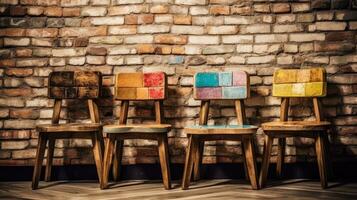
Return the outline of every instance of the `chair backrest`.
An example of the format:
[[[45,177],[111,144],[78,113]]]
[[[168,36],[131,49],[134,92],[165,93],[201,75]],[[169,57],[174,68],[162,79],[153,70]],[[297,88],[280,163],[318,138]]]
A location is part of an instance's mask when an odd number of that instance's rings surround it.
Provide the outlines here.
[[[326,80],[326,73],[324,68],[313,68],[309,69],[279,69],[274,72],[273,83],[273,96],[282,97],[282,101],[280,111],[280,121],[287,121],[290,102],[290,97],[309,97],[313,98],[314,113],[316,117],[316,121],[321,121],[323,117],[321,111],[321,105],[319,99],[316,97],[321,97],[326,96],[326,89],[327,85]]]
[[[114,95],[117,100],[162,100],[166,98],[166,75],[164,72],[160,72],[144,73],[139,72],[137,73],[120,73],[116,75],[115,88],[115,93]]]
[[[194,79],[194,99],[202,100],[201,104],[199,124],[202,125],[207,125],[208,117],[210,100],[235,100],[235,106],[237,117],[238,125],[242,125],[246,123],[245,111],[244,104],[243,100],[250,96],[250,84],[249,75],[244,71],[236,71],[232,72],[199,72],[195,74]]]
[[[121,106],[119,120],[119,124],[126,124],[128,115],[129,101],[155,101],[155,115],[157,124],[161,124],[163,119],[163,111],[162,109],[163,105],[163,101],[167,96],[167,75],[163,72],[155,72],[145,73],[137,72],[135,73],[120,73],[116,75],[115,82],[115,87],[114,96],[116,100],[121,100]]]
[[[54,99],[94,99],[99,97],[101,92],[102,81],[102,77],[100,72],[86,71],[57,71],[55,72],[51,72],[49,76],[48,87],[48,97]]]
[[[52,72],[49,74],[48,85],[48,97],[54,99],[55,99],[54,109],[52,119],[52,123],[56,125],[59,121],[59,118],[61,109],[62,99],[87,99],[88,103],[90,118],[93,123],[99,123],[99,113],[97,103],[92,100],[99,97],[101,93],[102,81],[102,76],[100,72],[92,71],[59,71],[57,72]]]
[[[198,100],[203,100],[224,99],[247,99],[250,95],[249,78],[248,74],[244,71],[235,71],[233,72],[199,72],[195,74],[194,81],[194,98]]]
[[[273,96],[282,97],[320,97],[326,95],[326,74],[324,68],[313,68],[309,69],[279,69],[274,72],[273,91]]]

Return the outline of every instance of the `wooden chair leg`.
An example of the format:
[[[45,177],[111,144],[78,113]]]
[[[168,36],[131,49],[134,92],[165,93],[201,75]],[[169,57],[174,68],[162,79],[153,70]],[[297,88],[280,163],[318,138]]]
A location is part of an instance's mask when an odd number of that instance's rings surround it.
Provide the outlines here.
[[[33,175],[32,180],[32,189],[34,190],[38,188],[39,179],[40,179],[42,165],[44,157],[46,146],[47,139],[46,136],[40,133],[39,134],[38,141],[38,145],[36,154],[36,158],[35,162]]]
[[[243,159],[243,163],[245,178],[248,182],[249,181],[249,177],[247,165],[245,157],[245,153],[243,145],[243,141],[241,144],[242,154]]]
[[[188,147],[187,147],[185,164],[183,176],[182,183],[182,188],[183,190],[188,189],[192,173],[194,161],[194,153],[196,150],[196,148],[198,148],[195,136],[191,135],[189,135]]]
[[[201,175],[202,163],[204,147],[204,141],[199,141],[199,145],[197,149],[196,149],[194,162],[193,175],[193,179],[194,181],[198,181],[200,179]]]
[[[286,142],[286,138],[279,138],[278,141],[277,163],[276,170],[276,174],[278,178],[281,178],[282,176],[283,167],[284,163],[285,151]]]
[[[122,158],[123,150],[124,140],[116,140],[114,150],[113,166],[112,167],[113,179],[116,183],[119,179],[121,170],[121,163],[120,165]]]
[[[264,149],[262,162],[261,166],[261,170],[260,174],[259,181],[260,188],[264,188],[266,184],[267,180],[268,173],[269,169],[269,164],[271,153],[273,141],[273,138],[267,135],[265,137]]]
[[[245,153],[245,157],[247,165],[248,173],[252,188],[256,190],[257,189],[259,189],[258,180],[258,176],[256,164],[255,150],[254,149],[253,137],[244,137],[243,140],[243,145]]]
[[[53,159],[55,144],[55,139],[48,138],[48,146],[46,162],[45,180],[47,182],[51,180],[51,176],[52,170]]]
[[[325,147],[325,141],[324,137],[326,137],[327,136],[323,133],[319,133],[317,137],[315,142],[317,159],[319,171],[321,185],[324,190],[328,185],[327,178],[326,162]]]
[[[97,132],[93,134],[92,133],[92,138],[93,152],[96,168],[98,176],[99,182],[100,183],[102,182],[102,178],[103,154],[102,149],[103,149],[102,145],[102,141],[103,139],[101,135],[101,132]]]
[[[102,180],[100,186],[101,189],[106,189],[108,186],[109,173],[112,161],[114,145],[115,140],[109,133],[107,138],[105,138],[105,149],[103,161]]]
[[[164,186],[166,190],[171,189],[171,184],[170,165],[169,155],[168,144],[167,134],[163,134],[158,137],[158,147],[159,157],[162,174],[162,175]]]

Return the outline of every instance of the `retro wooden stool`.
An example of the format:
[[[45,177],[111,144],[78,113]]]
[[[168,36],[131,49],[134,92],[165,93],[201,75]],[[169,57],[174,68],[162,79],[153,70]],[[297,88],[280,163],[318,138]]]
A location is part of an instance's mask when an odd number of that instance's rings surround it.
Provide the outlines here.
[[[121,73],[117,74],[115,82],[115,99],[121,100],[119,123],[118,125],[107,125],[102,128],[105,135],[105,149],[101,189],[104,189],[108,187],[109,172],[113,161],[113,173],[114,181],[118,180],[120,173],[120,168],[123,150],[123,143],[125,139],[143,139],[158,140],[158,149],[163,181],[165,189],[171,189],[171,184],[167,134],[171,129],[171,125],[167,124],[163,124],[163,101],[166,97],[166,81],[166,74],[162,72],[157,72],[153,73]],[[156,122],[155,124],[127,124],[129,101],[154,101]]]
[[[202,101],[201,102],[199,125],[195,126],[187,127],[184,130],[188,136],[189,141],[187,151],[184,171],[182,183],[182,189],[188,189],[192,173],[193,171],[194,180],[198,180],[200,176],[200,165],[201,165],[204,147],[204,141],[215,140],[237,140],[242,141],[242,150],[244,158],[245,169],[253,189],[258,189],[258,181],[255,155],[254,148],[254,137],[258,127],[246,124],[245,111],[243,100],[249,97],[250,90],[249,87],[249,77],[247,73],[243,71],[238,71],[234,72],[223,72],[217,73],[203,72],[195,74],[194,89],[194,98]],[[210,100],[225,100],[235,100],[235,106],[237,117],[238,125],[224,125],[220,126],[216,125],[207,125],[208,116],[209,110]]]
[[[103,141],[101,133],[101,128],[99,116],[98,107],[94,100],[100,96],[102,81],[102,77],[100,72],[80,71],[65,71],[61,72],[53,72],[49,74],[48,89],[48,97],[55,100],[52,118],[52,124],[42,125],[38,125],[36,128],[39,133],[38,140],[38,144],[32,182],[32,189],[37,189],[41,173],[41,170],[47,142],[48,142],[48,147],[46,163],[45,181],[50,181],[52,163],[56,139],[79,138],[88,139],[92,139],[93,147],[93,153],[99,179],[101,183],[102,159],[102,145]],[[88,104],[91,121],[93,123],[75,123],[59,124],[60,113],[61,109],[62,99],[83,99],[87,100]]]
[[[319,98],[326,95],[326,85],[325,70],[322,68],[313,68],[311,69],[302,69],[298,70],[292,69],[282,69],[276,70],[274,74],[273,91],[273,96],[282,97],[282,101],[280,109],[280,121],[274,122],[263,123],[262,127],[266,136],[265,137],[264,155],[262,165],[259,182],[262,188],[266,185],[271,151],[274,138],[278,138],[278,149],[277,166],[276,171],[278,176],[282,176],[282,168],[284,161],[285,145],[287,137],[305,137],[316,138],[315,145],[320,177],[322,188],[327,188],[327,171],[330,166],[326,166],[328,154],[327,155],[328,142],[327,131],[331,123],[323,120]],[[312,98],[314,110],[316,121],[288,121],[289,101],[291,97],[307,97]]]

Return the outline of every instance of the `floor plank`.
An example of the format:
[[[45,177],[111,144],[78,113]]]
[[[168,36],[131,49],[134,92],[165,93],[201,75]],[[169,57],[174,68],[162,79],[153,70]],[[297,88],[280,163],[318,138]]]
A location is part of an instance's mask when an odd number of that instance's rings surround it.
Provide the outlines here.
[[[16,199],[63,199],[68,200],[77,199],[75,200],[90,199],[102,200],[121,199],[125,200],[160,199],[191,200],[202,199],[208,200],[213,199],[247,199],[251,200],[260,199],[268,200],[273,199],[287,199],[291,200],[295,199],[304,200],[324,199],[328,200],[351,199],[357,199],[357,183],[330,183],[331,187],[322,191],[319,181],[301,180],[296,180],[282,181],[270,183],[267,188],[260,190],[252,190],[249,184],[243,180],[231,180],[219,179],[217,180],[204,180],[197,182],[191,184],[189,190],[181,190],[179,182],[173,182],[173,190],[164,190],[162,183],[159,181],[126,181],[110,185],[110,189],[100,191],[98,182],[92,181],[69,181],[41,182],[39,190],[32,191],[30,182],[0,182],[0,199],[5,199],[9,200]]]

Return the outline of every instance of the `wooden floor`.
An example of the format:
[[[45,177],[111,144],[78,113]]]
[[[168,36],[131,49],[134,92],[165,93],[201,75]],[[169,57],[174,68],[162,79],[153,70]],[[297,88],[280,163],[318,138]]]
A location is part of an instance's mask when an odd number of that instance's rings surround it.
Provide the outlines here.
[[[357,183],[332,183],[330,189],[322,190],[320,187],[320,183],[316,181],[302,180],[293,180],[273,183],[267,188],[262,190],[256,191],[251,190],[247,182],[243,181],[221,180],[203,180],[196,183],[193,183],[189,190],[181,190],[179,183],[174,181],[174,189],[168,191],[163,189],[161,182],[149,181],[129,181],[111,185],[111,189],[104,190],[100,190],[98,183],[89,181],[73,182],[40,182],[40,190],[32,191],[30,182],[0,182],[0,199],[4,199],[8,200],[15,199],[52,199],[50,200],[61,199],[70,200],[74,199],[78,200],[85,199],[135,199],[139,200],[146,199],[168,199],[183,200],[202,199],[206,200],[211,199],[271,199],[283,199],[292,200],[297,199],[301,200],[322,199],[329,199],[333,200],[344,199],[357,199]]]

